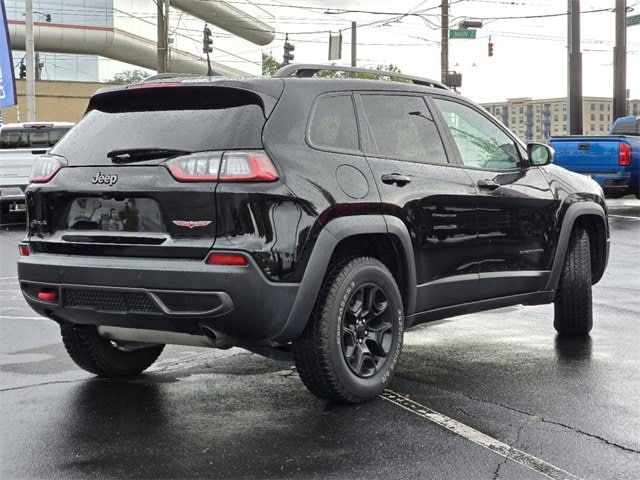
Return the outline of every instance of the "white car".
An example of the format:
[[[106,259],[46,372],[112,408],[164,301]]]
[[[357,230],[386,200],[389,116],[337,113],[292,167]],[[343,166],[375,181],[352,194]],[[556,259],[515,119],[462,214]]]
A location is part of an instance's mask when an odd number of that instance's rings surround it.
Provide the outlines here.
[[[4,221],[3,217],[8,214],[25,212],[24,190],[29,182],[30,171],[35,160],[38,156],[49,151],[75,124],[66,122],[35,122],[31,123],[12,123],[3,125],[0,129],[0,224]]]

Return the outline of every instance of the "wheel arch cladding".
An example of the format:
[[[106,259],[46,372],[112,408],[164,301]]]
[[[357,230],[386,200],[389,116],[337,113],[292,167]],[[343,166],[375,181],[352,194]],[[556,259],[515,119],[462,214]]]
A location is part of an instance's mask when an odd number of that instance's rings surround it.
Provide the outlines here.
[[[407,228],[400,219],[383,215],[359,215],[339,218],[331,221],[321,230],[304,273],[297,296],[289,316],[282,330],[270,340],[279,343],[287,343],[301,334],[308,321],[331,261],[341,255],[373,256],[383,262],[393,273],[402,295],[405,315],[413,313],[415,309],[416,283],[415,265],[411,240]]]
[[[609,253],[609,239],[607,218],[604,210],[600,205],[590,202],[578,202],[570,205],[564,215],[551,273],[546,290],[556,290],[572,232],[577,227],[585,228],[589,236],[591,246],[592,276],[592,284],[598,283],[607,266]]]

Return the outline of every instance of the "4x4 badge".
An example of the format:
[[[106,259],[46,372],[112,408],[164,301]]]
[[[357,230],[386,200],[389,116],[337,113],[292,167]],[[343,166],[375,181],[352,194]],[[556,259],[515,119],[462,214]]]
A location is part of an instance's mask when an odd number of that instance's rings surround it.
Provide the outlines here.
[[[184,227],[192,229],[198,227],[203,227],[207,226],[213,222],[209,221],[192,221],[176,220],[171,221],[176,225],[182,227]]]
[[[101,172],[97,172],[93,178],[91,178],[91,184],[102,184],[110,186],[114,185],[118,179],[118,175],[114,174],[102,174]]]

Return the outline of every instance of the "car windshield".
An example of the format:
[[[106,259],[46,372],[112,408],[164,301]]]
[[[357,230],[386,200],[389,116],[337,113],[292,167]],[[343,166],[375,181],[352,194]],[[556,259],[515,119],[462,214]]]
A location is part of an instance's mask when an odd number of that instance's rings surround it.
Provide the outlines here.
[[[52,147],[62,138],[69,128],[30,128],[5,128],[0,131],[0,149],[37,148],[48,148]]]

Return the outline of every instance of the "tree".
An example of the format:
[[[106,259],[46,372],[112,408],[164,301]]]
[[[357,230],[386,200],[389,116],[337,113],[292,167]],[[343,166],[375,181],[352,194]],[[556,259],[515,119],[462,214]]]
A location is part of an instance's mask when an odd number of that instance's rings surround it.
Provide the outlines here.
[[[262,52],[262,76],[271,76],[279,69],[281,65],[277,61],[270,52],[268,53]]]
[[[150,75],[147,71],[139,69],[132,70],[128,70],[115,74],[113,78],[107,83],[118,85],[124,85],[141,82],[143,80],[149,77]]]

